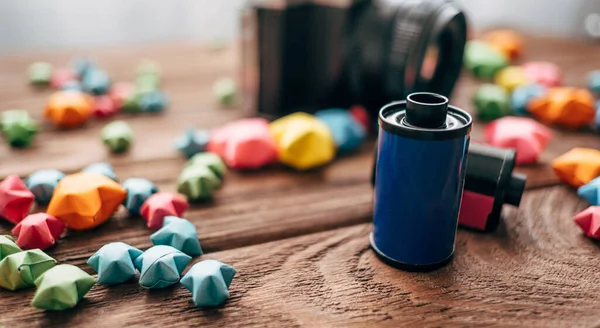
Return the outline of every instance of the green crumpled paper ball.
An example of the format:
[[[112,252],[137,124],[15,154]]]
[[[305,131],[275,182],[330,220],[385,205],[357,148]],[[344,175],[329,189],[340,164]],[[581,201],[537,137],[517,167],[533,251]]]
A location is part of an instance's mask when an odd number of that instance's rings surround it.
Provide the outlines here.
[[[79,268],[75,266],[66,264],[62,264],[54,267],[49,270],[35,281],[37,289],[31,304],[37,308],[47,310],[63,310],[75,307],[78,303],[93,286],[96,282],[96,279]]]
[[[109,148],[112,153],[122,153],[128,150],[134,138],[133,130],[131,128],[126,122],[122,121],[115,121],[108,124],[102,129],[101,134],[101,138],[103,143]]]
[[[509,94],[504,88],[497,85],[489,84],[484,84],[478,88],[473,98],[473,102],[476,108],[477,113],[477,117],[483,120],[493,120],[505,116],[510,115],[511,112],[509,104]]]
[[[46,271],[55,266],[56,261],[39,249],[33,249],[12,254],[4,258],[0,263],[0,287],[10,290],[15,290],[33,286],[36,279],[44,274]]]
[[[20,148],[29,146],[32,142],[35,135],[38,131],[38,126],[35,120],[32,119],[27,111],[19,109],[13,109],[2,112],[0,119],[1,130],[4,137],[12,147],[18,147]]]
[[[12,236],[8,235],[0,235],[0,261],[4,259],[6,257],[12,254],[17,253],[22,251],[22,250],[15,242]]]

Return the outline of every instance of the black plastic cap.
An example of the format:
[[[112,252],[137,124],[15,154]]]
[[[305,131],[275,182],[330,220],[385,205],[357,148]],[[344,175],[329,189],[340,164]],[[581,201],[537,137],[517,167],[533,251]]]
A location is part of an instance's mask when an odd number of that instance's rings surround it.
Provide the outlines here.
[[[433,129],[445,126],[448,109],[448,99],[442,95],[424,92],[420,92],[418,93],[413,93],[407,96],[406,109],[406,122],[411,125],[416,127]]]
[[[522,174],[517,173],[513,173],[509,181],[505,191],[504,198],[505,203],[519,207],[520,203],[525,186],[526,182],[526,176]]]

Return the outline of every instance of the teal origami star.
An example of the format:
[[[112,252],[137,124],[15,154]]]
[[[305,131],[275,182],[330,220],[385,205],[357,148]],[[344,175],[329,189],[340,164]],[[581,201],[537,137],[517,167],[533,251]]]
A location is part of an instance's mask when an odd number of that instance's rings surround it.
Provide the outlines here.
[[[127,196],[123,204],[131,215],[139,215],[142,204],[152,195],[158,192],[158,187],[150,181],[146,179],[140,178],[128,178],[122,183],[122,187],[127,191]]]
[[[188,159],[198,153],[205,152],[209,141],[210,137],[208,132],[203,130],[198,131],[192,128],[186,130],[183,136],[179,137],[175,142],[175,145],[178,150],[183,153],[186,158]]]
[[[87,262],[98,274],[98,283],[106,285],[110,285],[122,283],[134,277],[137,273],[133,261],[141,255],[142,251],[127,244],[120,242],[114,242],[102,246],[95,254],[91,256]]]
[[[111,82],[108,74],[104,71],[100,69],[96,68],[92,68],[82,76],[82,86],[85,91],[93,95],[102,95],[107,93],[110,87]]]
[[[117,178],[115,173],[112,167],[109,163],[103,162],[97,162],[99,163],[94,163],[89,165],[82,170],[82,172],[93,173],[95,173],[103,175],[117,182]]]
[[[162,91],[158,90],[154,90],[152,91],[144,92],[139,95],[139,104],[142,112],[151,113],[156,113],[161,112],[168,106],[169,102],[167,97]]]
[[[578,195],[588,201],[591,205],[598,206],[600,205],[600,177],[597,177],[588,183],[580,187],[577,191]]]
[[[232,267],[216,260],[206,260],[195,264],[181,280],[181,284],[192,293],[192,297],[195,304],[199,307],[216,306],[221,304],[229,298],[229,287],[237,271]]]
[[[45,205],[49,202],[58,183],[61,179],[65,177],[65,174],[57,170],[53,169],[45,169],[43,170],[39,170],[33,173],[27,178],[26,183],[27,188],[34,194],[36,202],[41,205]]]
[[[168,216],[164,218],[163,227],[151,235],[150,238],[154,245],[169,245],[183,252],[188,255],[193,256],[202,255],[202,250],[197,235],[196,228],[193,223],[185,219],[174,216]]]
[[[182,273],[191,260],[191,257],[170,246],[162,245],[152,247],[147,250],[134,261],[134,265],[140,272],[139,284],[143,287],[153,289],[166,287],[174,284],[178,282]]]

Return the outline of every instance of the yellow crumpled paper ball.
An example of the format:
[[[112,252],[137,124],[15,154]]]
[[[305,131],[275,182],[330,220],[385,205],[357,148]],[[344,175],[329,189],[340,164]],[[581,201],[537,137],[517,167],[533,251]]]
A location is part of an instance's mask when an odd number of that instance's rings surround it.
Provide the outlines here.
[[[273,121],[270,125],[269,129],[275,140],[278,148],[279,157],[279,161],[286,165],[299,170],[304,170],[323,165],[331,161],[335,155],[335,144],[331,133],[326,125],[313,116],[306,113],[297,112]]]

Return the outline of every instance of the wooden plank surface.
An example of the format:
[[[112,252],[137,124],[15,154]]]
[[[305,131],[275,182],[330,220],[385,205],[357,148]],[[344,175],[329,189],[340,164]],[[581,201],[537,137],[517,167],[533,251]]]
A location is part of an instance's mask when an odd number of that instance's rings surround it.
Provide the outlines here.
[[[361,326],[377,324],[395,326],[423,323],[433,326],[476,324],[541,326],[589,325],[600,322],[598,292],[597,245],[582,237],[570,217],[585,206],[570,188],[552,186],[558,183],[549,166],[552,159],[575,146],[599,147],[598,135],[554,129],[556,137],[542,156],[541,164],[517,169],[528,174],[528,191],[519,210],[507,208],[505,225],[492,235],[459,230],[456,258],[450,267],[428,274],[403,273],[381,264],[367,248],[372,195],[369,183],[373,142],[367,142],[357,154],[339,159],[322,169],[299,173],[276,165],[256,172],[228,172],[225,183],[211,203],[194,205],[185,216],[196,225],[205,254],[200,259],[215,258],[235,266],[240,271],[232,286],[232,298],[225,306],[210,310],[195,310],[188,293],[180,286],[158,291],[144,291],[134,282],[111,288],[95,286],[78,308],[60,313],[45,313],[28,306],[33,290],[18,292],[0,291],[0,303],[13,311],[0,311],[0,325],[12,326],[157,326],[162,324],[234,326]],[[60,131],[45,124],[32,149],[15,151],[0,143],[0,178],[10,174],[26,175],[40,168],[56,168],[72,173],[97,160],[112,162],[120,179],[137,176],[154,180],[163,191],[175,191],[175,180],[185,162],[172,147],[173,139],[189,125],[210,129],[236,118],[251,115],[247,110],[218,108],[212,99],[211,86],[216,77],[236,75],[236,48],[215,52],[191,43],[150,47],[22,54],[0,57],[0,109],[26,108],[39,120],[48,92],[33,91],[25,84],[23,72],[31,61],[42,59],[65,65],[75,54],[92,54],[116,81],[132,79],[138,59],[149,56],[163,65],[165,89],[174,104],[166,114],[153,116],[118,116],[130,123],[137,135],[132,151],[122,156],[110,156],[99,142],[99,131],[105,122],[94,120],[83,129]],[[62,263],[72,263],[91,273],[85,262],[98,248],[111,241],[123,241],[143,249],[150,247],[149,232],[140,218],[126,218],[120,214],[94,231],[70,233],[48,252]],[[552,60],[564,68],[566,83],[583,86],[586,72],[597,65],[590,57],[600,58],[599,48],[569,40],[530,39],[528,58]],[[451,102],[472,112],[470,97],[479,83],[464,75]],[[472,136],[480,140],[483,124],[477,121]],[[2,220],[0,233],[8,233],[12,226]]]

